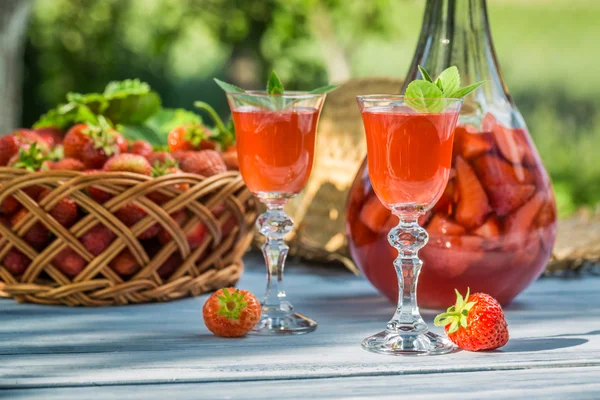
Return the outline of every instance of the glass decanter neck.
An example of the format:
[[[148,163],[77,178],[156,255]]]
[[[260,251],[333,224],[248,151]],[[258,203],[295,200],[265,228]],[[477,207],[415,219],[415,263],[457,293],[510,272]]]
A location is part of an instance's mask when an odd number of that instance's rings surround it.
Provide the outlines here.
[[[461,73],[461,84],[465,85],[483,80],[488,82],[480,93],[479,103],[485,102],[485,98],[493,98],[496,102],[500,96],[510,103],[507,89],[501,75],[491,36],[485,0],[427,0],[422,27],[416,50],[406,81],[409,82],[418,78],[418,65],[424,66],[433,77],[449,66],[456,65]],[[402,92],[407,88],[405,83]]]

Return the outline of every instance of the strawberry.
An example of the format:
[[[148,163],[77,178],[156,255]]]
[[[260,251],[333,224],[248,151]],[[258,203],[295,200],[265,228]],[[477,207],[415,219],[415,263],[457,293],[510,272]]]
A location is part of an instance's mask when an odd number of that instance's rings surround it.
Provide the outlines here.
[[[444,235],[457,236],[461,235],[465,233],[464,227],[439,214],[435,214],[429,223],[427,227],[427,231],[432,235]]]
[[[53,263],[59,270],[69,277],[75,277],[84,269],[86,265],[86,261],[78,254],[71,248],[67,247],[59,252],[54,258]]]
[[[43,127],[41,128],[36,128],[35,131],[51,148],[62,144],[64,134],[62,130],[58,128],[54,127]]]
[[[455,217],[456,221],[469,229],[475,228],[481,225],[487,215],[491,210],[487,196],[475,173],[469,164],[460,157],[456,157],[457,184],[457,188],[460,198],[456,211]]]
[[[20,146],[20,141],[16,136],[11,134],[12,135],[8,135],[0,137],[0,167],[8,165],[9,160],[19,152]]]
[[[129,151],[130,153],[140,155],[148,159],[153,153],[153,149],[151,144],[144,140],[137,140],[131,144]]]
[[[435,211],[448,214],[452,213],[453,202],[455,202],[456,192],[455,188],[456,184],[455,183],[455,179],[450,179],[442,195],[433,208]]]
[[[20,251],[14,248],[9,250],[4,259],[3,262],[4,267],[13,275],[20,275],[25,272],[27,268],[30,264],[31,260]]]
[[[228,170],[239,170],[239,161],[238,156],[237,149],[235,145],[234,145],[225,150],[221,155],[226,165]]]
[[[118,171],[131,172],[140,174],[150,176],[152,168],[148,161],[142,156],[134,154],[119,154],[109,159],[104,166],[104,171]]]
[[[158,268],[157,273],[161,279],[165,280],[172,276],[173,274],[182,263],[183,261],[179,253],[174,253]]]
[[[125,249],[116,256],[110,263],[110,268],[114,270],[117,273],[122,276],[129,276],[135,274],[140,268],[139,264],[129,249]]]
[[[189,150],[200,150],[211,149],[213,150],[217,148],[217,144],[210,140],[212,133],[208,128],[201,124],[193,123],[176,127],[169,132],[167,140],[170,151],[173,152],[180,150],[188,151]]]
[[[186,210],[179,210],[169,215],[173,220],[175,225],[182,227],[188,219]],[[161,227],[161,229],[158,235],[159,242],[163,245],[167,244],[171,240],[171,236],[168,231]]]
[[[453,157],[460,156],[464,159],[470,159],[478,156],[491,150],[493,146],[493,140],[487,132],[469,132],[468,127],[457,127],[454,132],[455,136],[453,151]]]
[[[14,213],[19,210],[20,206],[20,203],[12,196],[7,196],[0,206],[0,213],[1,213],[5,215],[9,215]]]
[[[367,199],[361,208],[359,218],[361,222],[374,232],[386,232],[388,231],[386,222],[391,215],[391,211],[384,206],[379,200],[375,194],[371,194],[373,195]]]
[[[502,347],[508,342],[509,336],[507,324],[500,304],[490,295],[482,293],[477,293],[470,295],[468,290],[465,298],[456,290],[457,297],[456,304],[448,308],[446,312],[437,316],[434,321],[435,325],[444,327],[449,339],[461,349],[472,351],[492,350]]]
[[[19,149],[19,153],[14,155],[9,161],[8,165],[14,168],[22,168],[28,171],[33,172],[40,170],[44,162],[48,160],[48,156],[44,153],[43,149],[39,147],[37,142],[33,142],[29,147],[23,147]]]
[[[240,337],[246,335],[259,321],[261,314],[261,307],[259,302],[254,295],[247,291],[230,288],[225,288],[218,290],[210,296],[203,306],[203,316],[205,324],[212,333],[219,336],[228,337]]]
[[[165,151],[159,151],[153,153],[149,156],[147,158],[151,166],[153,166],[158,162],[159,164],[172,163],[173,163],[173,166],[177,166],[175,158],[169,153]]]
[[[539,191],[530,200],[521,207],[506,218],[505,223],[505,232],[518,233],[525,237],[526,237],[528,232],[545,201],[545,193]]]
[[[98,224],[93,227],[89,229],[86,233],[82,235],[80,239],[82,244],[89,252],[95,256],[97,256],[103,252],[112,242],[116,236],[110,229],[105,226],[101,224]]]
[[[212,150],[204,150],[197,152],[192,152],[185,155],[180,163],[181,169],[185,172],[192,173],[208,177],[227,171],[227,168],[219,152]]]
[[[492,207],[498,216],[502,217],[512,212],[524,204],[533,194],[535,190],[535,186],[531,184],[502,184],[488,187],[487,190]]]
[[[534,222],[535,226],[540,227],[544,227],[548,226],[552,224],[556,221],[556,209],[555,205],[553,201],[548,200],[544,203],[539,212]]]
[[[35,131],[28,129],[19,129],[12,133],[18,138],[20,147],[24,149],[28,149],[31,145],[35,143],[40,151],[44,154],[46,154],[50,151],[51,147],[47,140],[45,140],[39,135]]]
[[[147,214],[142,208],[132,203],[127,203],[116,212],[115,214],[126,226],[130,227],[134,225],[146,216]],[[153,238],[159,233],[160,229],[160,223],[155,223],[148,228],[137,237],[143,240]]]
[[[119,150],[119,153],[125,153],[128,151],[129,145],[127,141],[123,136],[122,134],[117,131],[111,128],[110,132],[113,137],[116,144]]]
[[[498,239],[500,236],[500,225],[497,216],[491,216],[479,227],[475,230],[472,233],[478,236],[490,239]]]
[[[70,128],[66,134],[63,140],[63,148],[64,156],[68,158],[73,158],[78,159],[82,161],[83,148],[86,143],[92,141],[91,137],[86,133],[88,129],[88,124],[77,124]]]
[[[535,178],[528,169],[518,165],[513,165],[498,156],[491,154],[485,154],[473,160],[473,167],[482,183],[487,188],[497,185],[508,184],[530,184],[535,182]]]
[[[115,154],[120,154],[121,150],[120,143],[118,143],[117,138],[118,132],[106,126],[99,127],[93,126],[88,126],[88,129],[84,132],[88,134],[91,140],[83,144],[81,158],[87,169],[98,169],[102,168],[108,159]],[[126,147],[127,142],[124,142]]]
[[[24,234],[23,239],[30,245],[37,250],[41,250],[49,242],[50,238],[50,232],[41,222],[37,222]],[[29,213],[29,211],[25,209],[20,209],[11,219],[11,226],[13,227],[20,223]]]
[[[100,204],[103,204],[112,198],[113,198],[113,195],[97,187],[93,186],[89,186],[87,189],[88,193],[93,200]],[[104,171],[92,170],[88,170],[84,172],[87,174],[96,174]]]
[[[158,162],[155,163],[152,169],[152,177],[158,177],[166,175],[174,175],[183,173],[181,170],[175,167],[176,163],[167,161],[166,163],[161,164]],[[168,201],[171,198],[159,192],[152,192],[147,195],[150,199],[158,204],[162,204]],[[185,183],[174,184],[173,187],[174,189],[180,191],[185,191],[189,190],[189,184]]]
[[[68,228],[73,225],[76,221],[78,217],[78,209],[77,205],[73,199],[69,198],[61,198],[56,204],[49,213],[63,226]],[[38,202],[47,196],[51,192],[47,189],[43,188],[37,198]]]
[[[445,278],[455,278],[465,273],[470,267],[475,266],[482,262],[485,256],[485,252],[483,248],[483,238],[468,235],[458,236],[439,236],[437,237],[432,235],[428,245],[419,253],[424,263],[424,268],[434,271],[436,275]]]
[[[206,236],[207,232],[206,228],[204,224],[200,222],[196,223],[192,228],[187,234],[188,243],[191,250],[199,246],[203,243]]]
[[[50,169],[55,170],[61,170],[80,171],[84,171],[86,168],[82,161],[74,158],[65,158],[55,162],[50,166]]]

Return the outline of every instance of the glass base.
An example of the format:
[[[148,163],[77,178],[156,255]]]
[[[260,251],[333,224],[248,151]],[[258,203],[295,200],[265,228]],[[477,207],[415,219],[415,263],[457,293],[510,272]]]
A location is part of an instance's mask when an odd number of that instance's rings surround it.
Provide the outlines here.
[[[279,315],[275,315],[275,316],[267,314],[262,316],[259,322],[250,333],[257,335],[281,335],[304,334],[314,331],[317,327],[318,323],[298,313],[289,313],[291,314]]]
[[[363,340],[362,345],[363,349],[376,353],[392,355],[441,355],[457,351],[458,349],[450,340],[443,336],[441,336],[429,331],[425,333],[415,334],[400,333],[393,331],[384,331]]]

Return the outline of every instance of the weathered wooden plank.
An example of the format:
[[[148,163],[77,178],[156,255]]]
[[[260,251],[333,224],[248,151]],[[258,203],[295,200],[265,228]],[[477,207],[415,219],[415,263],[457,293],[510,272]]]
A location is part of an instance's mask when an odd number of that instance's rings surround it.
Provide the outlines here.
[[[542,369],[523,371],[483,371],[468,373],[444,373],[423,375],[393,376],[378,376],[343,378],[243,382],[228,382],[197,384],[136,385],[68,388],[8,390],[0,393],[4,398],[39,400],[128,399],[158,400],[171,399],[229,399],[262,400],[268,397],[286,399],[391,399],[408,398],[412,400],[439,399],[451,400],[484,399],[600,399],[600,367],[589,367],[546,370]]]
[[[363,376],[491,370],[600,365],[600,298],[597,294],[599,279],[589,278],[569,281],[545,279],[535,284],[506,311],[512,339],[502,352],[477,354],[464,352],[441,357],[411,358],[394,358],[367,353],[358,346],[364,337],[382,329],[393,311],[393,306],[376,293],[365,280],[337,271],[308,269],[294,264],[288,277],[288,288],[299,311],[303,311],[320,322],[318,330],[312,334],[292,337],[249,337],[238,340],[219,339],[209,334],[202,321],[201,310],[205,297],[163,304],[93,309],[21,305],[6,301],[0,303],[0,388],[179,382],[203,382],[328,377],[359,377]],[[264,285],[264,276],[260,258],[252,254],[247,259],[250,271],[242,278],[241,286],[260,294]],[[425,314],[430,322],[434,312]]]

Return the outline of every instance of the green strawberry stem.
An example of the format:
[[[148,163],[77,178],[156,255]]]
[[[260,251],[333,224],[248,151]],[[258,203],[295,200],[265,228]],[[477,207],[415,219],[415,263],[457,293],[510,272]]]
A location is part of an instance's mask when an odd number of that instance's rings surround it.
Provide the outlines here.
[[[449,325],[448,334],[456,332],[461,327],[465,328],[468,326],[467,319],[469,312],[476,302],[468,302],[470,294],[470,287],[464,297],[455,289],[457,297],[456,304],[448,308],[446,312],[436,316],[434,320],[434,326],[444,327]]]
[[[208,104],[207,102],[197,101],[193,103],[195,107],[207,112],[214,122],[219,133],[217,136],[217,140],[222,144],[225,149],[235,143],[235,134],[231,130],[227,128],[223,121],[213,107]]]
[[[217,297],[219,305],[219,309],[217,315],[223,316],[230,319],[239,319],[240,314],[243,310],[248,304],[244,299],[244,295],[238,290],[231,292],[226,288],[222,289],[223,295]]]

